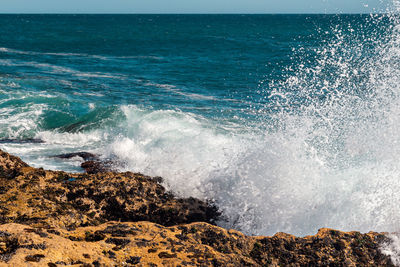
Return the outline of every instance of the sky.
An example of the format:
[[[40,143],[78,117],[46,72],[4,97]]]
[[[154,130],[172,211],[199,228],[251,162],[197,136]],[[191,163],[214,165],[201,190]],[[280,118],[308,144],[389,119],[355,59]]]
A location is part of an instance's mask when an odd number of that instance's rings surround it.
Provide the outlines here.
[[[363,13],[380,12],[384,11],[389,2],[397,1],[399,0],[0,0],[0,13]]]

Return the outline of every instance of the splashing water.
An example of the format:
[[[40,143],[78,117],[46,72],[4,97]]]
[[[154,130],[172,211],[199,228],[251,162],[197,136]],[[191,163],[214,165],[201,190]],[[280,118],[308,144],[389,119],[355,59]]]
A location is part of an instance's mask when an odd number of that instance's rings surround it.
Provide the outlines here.
[[[271,84],[272,90],[266,94],[274,106],[275,112],[272,116],[268,109],[259,111],[267,133],[251,144],[230,171],[215,179],[211,188],[215,190],[213,196],[224,210],[229,219],[225,226],[238,228],[248,233],[264,234],[279,231],[300,234],[309,234],[321,227],[330,227],[345,230],[362,230],[393,231],[398,229],[400,210],[398,205],[400,184],[399,142],[400,118],[399,100],[400,76],[400,38],[398,16],[371,15],[366,24],[370,23],[380,31],[372,30],[367,35],[357,36],[359,29],[334,27],[332,31],[335,37],[321,47],[312,50],[315,56],[310,60],[300,57],[294,61],[299,63],[285,81]],[[381,26],[382,21],[389,21],[390,25],[383,34]],[[229,192],[222,196],[219,192]]]
[[[399,103],[400,61],[399,24],[396,16],[372,15],[364,20],[370,29],[335,26],[329,34],[334,34],[321,46],[305,51],[300,50],[298,57],[291,60],[299,63],[287,69],[287,77],[284,81],[272,82],[265,94],[269,100],[265,107],[254,111],[257,115],[259,124],[244,132],[230,131],[220,134],[207,128],[207,124],[187,114],[171,114],[167,111],[150,113],[144,117],[133,114],[125,108],[126,116],[132,127],[133,118],[141,118],[129,135],[113,143],[109,150],[127,163],[127,169],[133,169],[166,177],[169,188],[182,195],[213,199],[222,210],[226,220],[219,223],[226,227],[232,227],[252,234],[270,234],[281,231],[303,235],[312,233],[320,227],[331,227],[346,230],[395,230],[400,217],[400,210],[398,206],[400,183],[399,143],[400,117]],[[390,25],[384,33],[381,28],[388,20]]]
[[[315,49],[314,64],[304,59],[297,59],[301,64],[285,81],[271,86],[273,90],[267,93],[277,111],[271,117],[271,111],[259,116],[267,133],[249,139],[238,153],[234,153],[226,167],[214,170],[206,183],[205,195],[216,200],[228,219],[224,226],[237,228],[249,233],[263,234],[283,231],[299,234],[310,234],[320,227],[331,227],[346,230],[397,230],[400,213],[398,205],[400,184],[399,143],[400,112],[399,108],[400,60],[398,16],[371,16],[367,21],[380,30],[371,30],[367,36],[357,36],[357,29],[334,27],[334,38],[321,48]],[[381,23],[386,20],[391,21],[387,31],[382,34]]]
[[[108,56],[98,50],[95,57],[88,51],[36,52],[17,49],[0,48],[0,54],[10,57],[0,62],[3,72],[26,71],[27,78],[0,74],[0,138],[39,138],[46,142],[35,144],[2,144],[1,148],[20,156],[34,166],[78,172],[80,162],[57,161],[48,157],[56,154],[86,150],[117,159],[121,171],[127,170],[165,177],[165,187],[182,196],[190,196],[213,200],[223,212],[224,218],[219,222],[221,226],[237,229],[249,234],[271,234],[281,231],[299,235],[312,234],[320,227],[330,227],[343,230],[378,231],[396,231],[400,217],[399,199],[400,157],[400,26],[398,14],[391,13],[387,15],[314,17],[304,20],[308,23],[329,22],[329,27],[320,27],[316,33],[305,34],[307,40],[293,41],[290,62],[277,77],[266,76],[257,89],[236,93],[228,89],[232,84],[223,84],[224,76],[213,76],[208,67],[214,58],[210,55],[195,55],[205,61],[207,69],[200,72],[214,78],[224,89],[207,90],[203,88],[198,90],[183,85],[178,78],[186,75],[177,64],[185,59],[164,55]],[[162,73],[166,60],[174,72],[167,71],[167,77],[157,77],[153,68]],[[257,47],[261,38],[256,31],[248,48]],[[215,71],[216,75],[224,69],[233,70],[237,63],[236,58],[230,67]],[[240,38],[232,38],[231,43],[240,47]],[[199,62],[188,61],[187,65],[201,67]],[[261,45],[275,44],[272,37]],[[258,61],[258,57],[248,57],[248,61]],[[273,18],[271,23],[288,18]],[[225,35],[221,47],[227,47]],[[202,49],[187,52],[191,56]],[[207,38],[214,38],[212,34],[206,31]],[[150,75],[143,71],[149,65]],[[178,73],[174,79],[167,80],[174,73]],[[130,66],[125,69],[121,61]],[[190,77],[190,84],[197,82]]]
[[[389,256],[391,259],[392,263],[396,266],[400,266],[400,237],[398,233],[389,233],[391,234],[387,234],[387,240],[381,244],[380,249],[383,254]]]

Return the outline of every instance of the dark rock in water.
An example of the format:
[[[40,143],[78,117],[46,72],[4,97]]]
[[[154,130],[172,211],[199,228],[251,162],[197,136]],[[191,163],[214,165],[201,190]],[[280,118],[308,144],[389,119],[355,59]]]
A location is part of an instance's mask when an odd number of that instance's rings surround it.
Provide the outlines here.
[[[85,171],[86,173],[90,174],[94,174],[98,173],[115,171],[115,168],[112,167],[116,165],[116,162],[113,161],[108,159],[104,160],[98,159],[100,158],[96,155],[92,153],[86,152],[76,152],[72,153],[69,153],[52,156],[55,158],[66,159],[70,159],[75,157],[79,157],[86,161],[82,163],[81,166]]]
[[[93,160],[99,158],[95,155],[91,153],[87,152],[76,152],[74,153],[69,153],[57,155],[56,155],[52,157],[63,159],[69,159],[75,157],[81,157],[84,161]]]
[[[0,144],[3,143],[13,143],[18,144],[35,143],[46,143],[43,140],[39,139],[33,139],[29,138],[27,139],[0,139]]]
[[[89,174],[94,174],[98,173],[107,172],[113,171],[112,165],[113,167],[113,163],[114,162],[110,161],[90,160],[83,163],[81,165],[82,168],[86,170],[84,171]]]

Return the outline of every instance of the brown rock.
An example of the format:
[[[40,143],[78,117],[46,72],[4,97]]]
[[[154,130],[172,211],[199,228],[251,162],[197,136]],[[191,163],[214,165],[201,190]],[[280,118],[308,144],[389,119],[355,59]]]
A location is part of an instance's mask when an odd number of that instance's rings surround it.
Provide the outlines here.
[[[0,151],[0,167],[2,171],[0,177],[0,223],[19,223],[46,228],[59,227],[70,229],[82,226],[97,225],[111,220],[120,221],[149,221],[167,226],[198,221],[213,223],[220,215],[215,207],[204,202],[193,198],[180,199],[167,192],[163,186],[158,183],[159,179],[146,176],[136,173],[122,173],[104,172],[92,175],[86,174],[75,174],[31,168],[19,159]]]
[[[85,171],[85,172],[89,174],[93,174],[105,172],[110,172],[113,170],[112,165],[113,167],[113,163],[108,161],[90,160],[82,163],[81,166]]]
[[[0,225],[0,232],[8,232],[8,239],[18,240],[17,244],[8,243],[13,247],[5,248],[9,255],[3,258],[4,252],[0,252],[0,265],[19,266],[25,266],[24,262],[39,262],[43,264],[61,264],[65,265],[82,264],[92,264],[96,260],[100,266],[122,266],[128,264],[145,264],[142,266],[176,266],[180,265],[207,266],[393,266],[389,258],[381,254],[378,248],[380,234],[375,233],[361,234],[357,232],[346,233],[322,228],[317,235],[300,238],[289,235],[278,234],[272,237],[250,237],[233,230],[229,231],[206,223],[195,223],[178,226],[165,227],[149,222],[110,222],[96,226],[79,227],[72,231],[60,228],[60,236],[49,232],[47,236],[41,236],[34,231],[24,231],[25,225],[11,223]],[[105,239],[85,241],[87,233],[101,233]],[[125,233],[123,238],[113,237],[115,232],[110,229],[124,229]],[[344,248],[336,248],[334,243],[344,239]],[[324,239],[332,239],[332,243],[325,245]],[[186,237],[184,242],[177,235]]]

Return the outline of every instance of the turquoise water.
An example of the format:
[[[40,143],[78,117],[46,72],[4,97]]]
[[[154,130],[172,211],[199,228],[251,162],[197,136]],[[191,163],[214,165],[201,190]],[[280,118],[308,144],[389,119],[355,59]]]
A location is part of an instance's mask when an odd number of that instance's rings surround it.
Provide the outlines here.
[[[80,171],[81,159],[61,160],[50,156],[66,152],[88,151],[114,160],[118,169],[163,176],[167,188],[182,196],[192,196],[215,201],[225,216],[219,225],[235,228],[251,234],[270,234],[280,231],[303,235],[312,233],[322,227],[368,231],[390,231],[396,229],[400,214],[397,203],[400,178],[399,107],[400,52],[398,18],[393,15],[0,15],[0,148],[19,156],[33,166],[70,171]],[[30,139],[43,140],[35,144]]]

